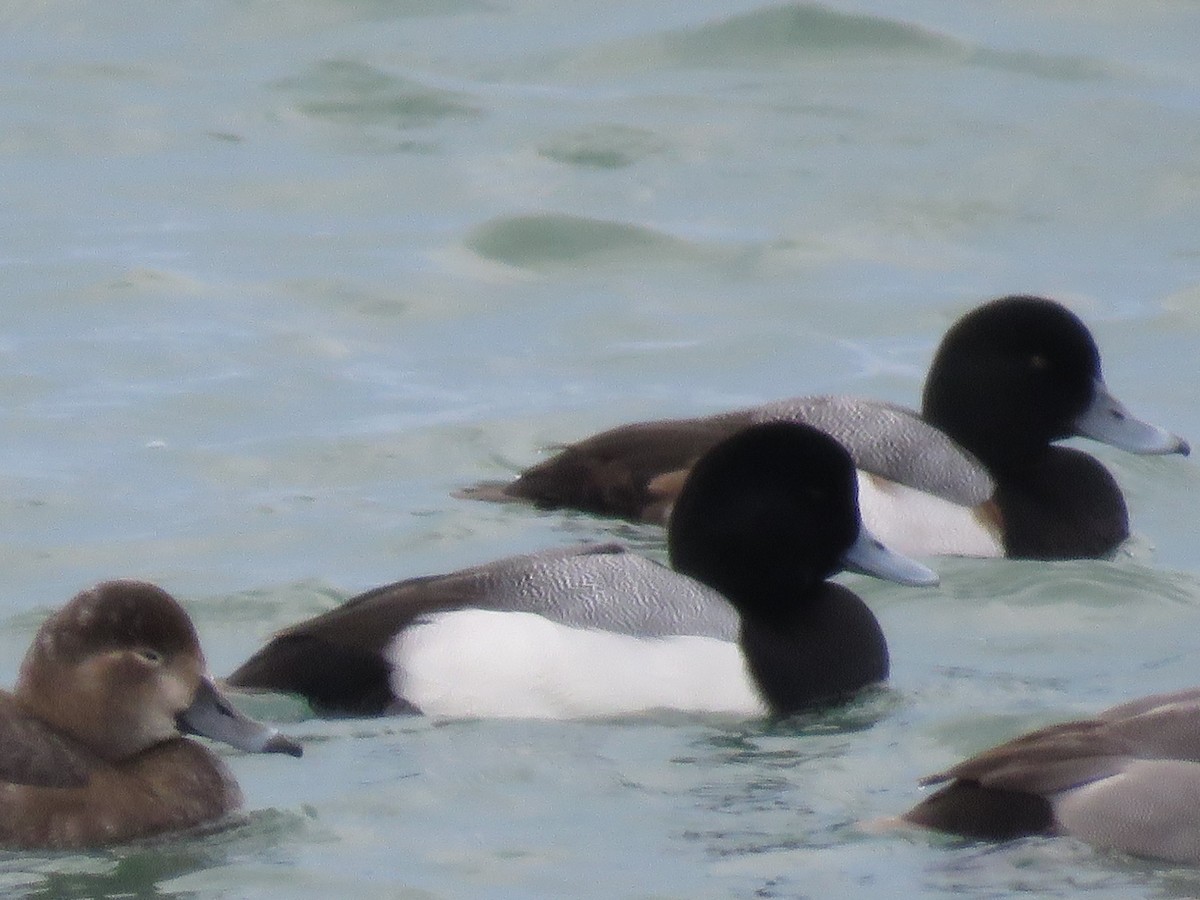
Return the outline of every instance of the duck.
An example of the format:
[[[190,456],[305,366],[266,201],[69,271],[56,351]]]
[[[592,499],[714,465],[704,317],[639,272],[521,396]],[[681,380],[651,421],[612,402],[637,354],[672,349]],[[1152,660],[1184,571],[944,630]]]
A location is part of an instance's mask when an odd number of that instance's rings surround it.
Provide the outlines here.
[[[889,658],[883,631],[867,604],[847,587],[826,581],[845,567],[913,586],[936,584],[937,576],[924,565],[888,550],[863,528],[855,502],[854,466],[845,448],[825,433],[800,423],[776,422],[748,427],[712,447],[689,472],[667,529],[670,568],[611,543],[560,548],[507,558],[455,572],[409,579],[366,592],[325,613],[282,630],[227,678],[232,687],[300,694],[318,715],[422,714],[438,718],[586,718],[644,714],[667,710],[747,716],[785,716],[843,701],[888,676]]]
[[[250,752],[303,754],[294,740],[238,712],[207,674],[195,627],[179,603],[161,588],[145,582],[115,579],[81,592],[41,625],[23,661],[13,692],[0,691],[0,846],[18,849],[78,849],[108,845],[190,828],[222,819],[242,803],[239,787],[223,762],[204,745],[184,735],[202,735]]]
[[[1044,560],[1110,557],[1129,536],[1128,510],[1116,480],[1098,460],[1081,450],[1056,445],[1062,438],[1085,437],[1137,454],[1189,454],[1188,441],[1134,416],[1105,386],[1097,343],[1084,323],[1061,303],[1044,297],[1011,294],[985,303],[962,316],[947,332],[934,355],[924,388],[921,411],[858,397],[809,395],[704,417],[647,421],[618,426],[564,446],[508,483],[483,482],[456,493],[468,499],[527,502],[543,509],[568,509],[664,525],[689,467],[713,444],[749,423],[777,420],[802,421],[827,431],[848,447],[858,469],[860,506],[867,526],[896,551],[917,556],[1005,557]]]
[[[1042,728],[985,751],[942,772],[923,778],[920,784],[942,786],[899,818],[903,823],[980,840],[1001,841],[1032,835],[1070,835],[1102,849],[1184,864],[1200,863],[1200,687],[1134,699],[1088,718]]]

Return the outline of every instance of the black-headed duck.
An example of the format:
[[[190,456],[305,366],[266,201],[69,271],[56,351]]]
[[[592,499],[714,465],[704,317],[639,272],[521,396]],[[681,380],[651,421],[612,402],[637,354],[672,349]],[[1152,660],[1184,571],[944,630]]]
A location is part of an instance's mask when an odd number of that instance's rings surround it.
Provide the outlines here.
[[[665,523],[688,468],[713,444],[749,423],[779,419],[804,421],[830,433],[849,449],[859,470],[861,508],[866,525],[890,546],[912,555],[1002,556],[1045,559],[1106,557],[1129,536],[1127,508],[1114,478],[1096,459],[1078,450],[1053,446],[1054,441],[1081,435],[1137,454],[1188,454],[1187,441],[1133,417],[1109,392],[1102,378],[1099,353],[1087,327],[1060,303],[1039,297],[1007,296],[975,308],[949,329],[934,357],[926,383],[921,414],[897,406],[851,397],[800,397],[735,412],[699,418],[651,421],[616,427],[567,446],[506,485],[482,484],[461,493],[477,499],[528,501],[542,508],[571,508],[635,520]]]
[[[855,593],[825,580],[846,566],[911,585],[937,582],[929,569],[886,550],[860,526],[853,464],[842,446],[818,430],[790,422],[749,427],[714,447],[691,469],[667,529],[671,569],[609,545],[510,558],[449,574],[411,579],[374,590],[280,633],[229,677],[230,685],[302,694],[320,714],[419,712],[437,716],[583,717],[660,710],[784,715],[841,699],[888,676],[887,643],[873,614]]]

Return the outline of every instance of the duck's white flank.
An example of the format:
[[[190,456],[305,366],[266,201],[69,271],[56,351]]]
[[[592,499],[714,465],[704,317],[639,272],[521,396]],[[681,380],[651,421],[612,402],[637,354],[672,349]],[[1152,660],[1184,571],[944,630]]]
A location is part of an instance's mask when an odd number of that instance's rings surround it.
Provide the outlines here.
[[[736,643],[698,636],[647,638],[564,626],[532,613],[468,609],[436,614],[398,634],[386,652],[393,667],[392,690],[428,716],[450,718],[494,717],[513,718],[578,718],[616,716],[667,709],[746,716],[768,712],[747,672],[741,652]]]
[[[867,528],[888,547],[908,556],[927,556],[940,555],[997,558],[1005,555],[1001,539],[976,513],[976,508],[959,505],[927,493],[861,471],[857,471],[859,491],[859,506],[862,519]]]

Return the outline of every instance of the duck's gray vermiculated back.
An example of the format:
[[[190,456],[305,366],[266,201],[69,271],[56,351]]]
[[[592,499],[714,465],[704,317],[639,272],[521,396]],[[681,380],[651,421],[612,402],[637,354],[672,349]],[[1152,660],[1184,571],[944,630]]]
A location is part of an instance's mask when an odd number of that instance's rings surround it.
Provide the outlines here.
[[[805,396],[768,403],[730,416],[744,415],[754,422],[787,419],[803,421],[831,435],[847,448],[859,468],[884,478],[935,494],[958,504],[974,506],[989,500],[995,489],[994,482],[982,465],[939,430],[927,424],[913,411],[899,406],[861,398],[841,396]]]
[[[654,561],[624,551],[617,545],[602,545],[582,551],[554,551],[511,558],[476,570],[480,592],[489,597],[490,608],[537,613],[567,625],[649,637],[683,634],[734,640],[737,634],[737,615],[721,594]]]

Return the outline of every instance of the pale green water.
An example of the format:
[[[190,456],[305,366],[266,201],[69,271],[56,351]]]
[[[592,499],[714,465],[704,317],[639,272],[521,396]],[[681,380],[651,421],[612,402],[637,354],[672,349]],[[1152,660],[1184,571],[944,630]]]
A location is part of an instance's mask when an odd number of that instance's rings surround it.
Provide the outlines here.
[[[250,2],[195,4],[16,2],[0,7],[0,435],[0,674],[8,684],[43,614],[89,583],[123,574],[155,579],[189,603],[215,672],[228,672],[276,628],[378,583],[581,539],[616,535],[658,553],[656,533],[586,518],[454,501],[451,489],[531,463],[544,446],[633,418],[714,410],[801,393],[843,391],[915,404],[930,353],[947,324],[980,299],[1019,290],[1063,298],[1094,326],[1112,389],[1143,416],[1200,440],[1195,387],[1200,317],[1200,9],[1193,4],[861,2],[785,6],[740,2]],[[907,808],[918,776],[1028,727],[1198,681],[1200,573],[1196,464],[1099,451],[1126,488],[1137,538],[1117,561],[1042,565],[943,561],[941,588],[922,592],[853,579],[885,625],[895,663],[891,689],[840,716],[783,725],[670,719],[611,723],[316,722],[288,700],[253,700],[252,712],[287,720],[308,745],[304,760],[228,756],[247,796],[248,823],[222,833],[95,855],[0,856],[0,890],[36,896],[709,897],[1198,896],[1200,874],[1100,854],[1070,841],[1034,841],[996,848],[858,831],[855,823]]]

